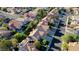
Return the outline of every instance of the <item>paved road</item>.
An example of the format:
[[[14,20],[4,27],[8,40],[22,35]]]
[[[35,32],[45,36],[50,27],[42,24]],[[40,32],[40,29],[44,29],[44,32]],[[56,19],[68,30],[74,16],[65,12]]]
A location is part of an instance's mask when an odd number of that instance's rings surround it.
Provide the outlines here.
[[[0,10],[0,15],[6,16],[6,17],[10,18],[14,18],[15,19],[20,17],[22,15],[15,15],[17,14],[11,15],[5,12]]]
[[[10,18],[14,18],[15,19],[20,17],[22,15],[18,14],[12,14],[12,15],[6,12],[0,10],[0,15],[6,16],[6,17]],[[42,8],[35,8],[37,9],[34,10],[32,11],[37,13],[38,10]]]

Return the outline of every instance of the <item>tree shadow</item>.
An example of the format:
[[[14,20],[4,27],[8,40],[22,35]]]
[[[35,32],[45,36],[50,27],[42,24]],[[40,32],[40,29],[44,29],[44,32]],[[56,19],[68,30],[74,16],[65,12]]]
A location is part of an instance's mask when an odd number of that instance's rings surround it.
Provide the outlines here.
[[[49,49],[49,51],[61,51],[61,48],[54,45],[53,47]],[[55,49],[56,49],[57,50],[55,50]]]
[[[61,43],[61,41],[59,39],[55,38],[53,39],[53,43]]]
[[[51,48],[49,49],[49,51],[61,51],[61,46],[58,44],[62,42],[58,39],[57,38],[53,38],[52,44],[51,44]],[[51,48],[53,48],[52,50]],[[56,50],[53,50],[56,49]],[[57,44],[55,45],[55,44]],[[57,46],[56,46],[57,45]]]
[[[55,35],[56,36],[62,37],[60,36],[65,35],[59,31],[62,31],[58,29],[57,30],[56,32]]]
[[[61,48],[54,45],[55,46],[52,48],[58,49],[56,50],[61,51]]]

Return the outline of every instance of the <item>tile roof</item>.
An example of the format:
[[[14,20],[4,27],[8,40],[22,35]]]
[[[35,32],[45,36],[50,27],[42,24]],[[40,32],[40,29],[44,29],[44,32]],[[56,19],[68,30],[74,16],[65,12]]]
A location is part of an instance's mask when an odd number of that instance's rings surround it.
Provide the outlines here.
[[[22,22],[15,20],[13,20],[9,22],[9,27],[11,25],[16,28],[20,28],[22,26]]]
[[[41,22],[38,24],[36,29],[29,33],[31,34],[28,36],[34,36],[38,39],[43,36],[47,34],[49,29],[48,22],[50,18],[48,16],[50,15],[47,15],[47,16],[43,18]],[[53,15],[52,12],[52,11],[49,13]]]
[[[36,17],[36,13],[32,11],[29,12],[24,14],[25,19],[27,17],[35,18]]]

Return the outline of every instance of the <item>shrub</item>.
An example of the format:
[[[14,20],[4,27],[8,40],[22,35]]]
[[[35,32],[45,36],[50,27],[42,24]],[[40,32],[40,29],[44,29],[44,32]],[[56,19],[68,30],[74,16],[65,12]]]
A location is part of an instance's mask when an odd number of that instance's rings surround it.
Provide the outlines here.
[[[17,47],[18,41],[18,40],[14,38],[12,39],[11,40],[13,47]]]
[[[71,35],[66,34],[61,37],[62,41],[67,42],[71,41],[69,40],[72,39],[70,36]]]
[[[18,32],[16,30],[12,30],[12,35],[13,35]]]
[[[62,41],[67,42],[72,42],[79,41],[79,35],[75,34],[66,34],[61,37]]]
[[[0,42],[0,50],[3,51],[9,51],[12,45],[11,41],[9,40],[2,39]]]
[[[17,33],[14,35],[14,39],[15,37],[18,41],[19,42],[20,42],[27,37],[26,36],[24,33]]]
[[[36,40],[34,44],[37,49],[41,50],[42,46],[40,42],[41,41]]]
[[[8,28],[7,27],[4,27],[0,28],[2,30],[8,30]]]
[[[62,50],[68,50],[69,47],[67,43],[65,42],[63,43],[62,44]]]

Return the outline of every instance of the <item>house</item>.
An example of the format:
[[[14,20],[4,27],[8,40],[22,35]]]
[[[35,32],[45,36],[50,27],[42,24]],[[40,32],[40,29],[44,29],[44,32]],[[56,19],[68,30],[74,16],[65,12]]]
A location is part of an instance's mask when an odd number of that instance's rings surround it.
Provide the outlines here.
[[[6,17],[2,15],[1,16],[0,14],[0,19],[2,19]]]
[[[31,11],[29,12],[24,14],[24,15],[21,19],[21,17],[10,21],[9,24],[9,28],[13,30],[14,29],[21,29],[22,26],[31,21],[33,21],[36,16],[37,15],[33,12]]]
[[[14,13],[15,15],[14,8],[14,7],[10,8],[7,8],[7,12],[13,15]]]
[[[71,8],[73,9],[73,13],[76,15],[78,15],[79,13],[79,8],[73,7],[75,8]]]
[[[75,33],[79,35],[79,29],[77,29],[76,31],[77,32]]]
[[[22,24],[25,24],[30,21],[29,20],[28,18],[18,18],[14,20],[24,23]]]
[[[11,35],[11,31],[7,30],[0,30],[0,37],[9,37]]]
[[[24,14],[25,19],[26,17],[31,18],[35,18],[36,17],[36,13],[32,11],[29,12]]]
[[[16,29],[20,29],[23,24],[22,22],[15,20],[13,20],[9,22],[9,29],[13,30]]]
[[[28,22],[29,22],[28,19],[20,18],[16,18],[18,19],[12,20],[9,22],[9,28],[12,30],[17,29],[21,29],[22,26]]]
[[[79,16],[71,16],[70,18],[72,19],[70,25],[67,25],[70,27],[67,27],[73,30],[72,33],[79,34]],[[69,29],[67,31],[71,32]]]

